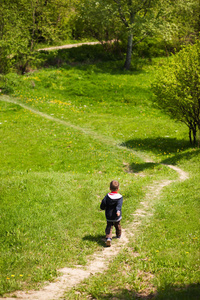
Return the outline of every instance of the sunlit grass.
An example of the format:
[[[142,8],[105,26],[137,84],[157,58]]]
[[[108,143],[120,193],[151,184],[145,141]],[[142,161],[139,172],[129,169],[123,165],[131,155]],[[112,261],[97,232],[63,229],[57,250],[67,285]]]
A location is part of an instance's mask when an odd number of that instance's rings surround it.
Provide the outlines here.
[[[173,183],[162,192],[161,196],[154,200],[154,214],[150,219],[144,220],[138,231],[134,232],[135,237],[130,239],[130,243],[116,258],[107,271],[85,281],[83,285],[80,285],[66,294],[65,299],[76,299],[77,292],[80,299],[86,299],[90,297],[97,299],[112,299],[116,297],[122,299],[139,299],[148,297],[154,299],[175,299],[180,300],[185,299],[189,300],[194,299],[198,299],[199,295],[200,282],[199,266],[200,262],[199,255],[199,249],[200,245],[199,236],[199,216],[200,212],[199,201],[199,194],[200,188],[198,183],[200,175],[199,164],[199,150],[195,150],[192,154],[187,153],[179,159],[178,164],[189,171],[193,169],[190,173],[190,178],[181,183],[179,182]]]
[[[1,294],[17,289],[36,286],[40,282],[54,279],[60,267],[86,263],[88,255],[103,248],[101,238],[104,234],[105,221],[104,214],[99,211],[100,200],[108,191],[110,181],[115,178],[120,181],[120,191],[124,197],[122,226],[133,220],[132,214],[143,198],[150,183],[163,179],[178,179],[177,174],[172,170],[157,163],[173,164],[179,166],[190,174],[190,179],[183,183],[172,183],[154,205],[155,213],[150,224],[144,224],[137,237],[128,248],[116,258],[108,273],[88,280],[86,286],[77,289],[82,293],[81,300],[90,295],[99,299],[107,299],[120,295],[124,299],[129,299],[149,285],[166,295],[172,286],[176,287],[197,284],[199,278],[197,272],[198,229],[199,159],[199,150],[190,148],[186,126],[175,122],[152,106],[150,86],[155,71],[154,66],[146,66],[140,71],[119,71],[117,61],[114,67],[113,62],[89,65],[66,66],[61,68],[44,69],[22,76],[8,74],[7,83],[13,90],[13,96],[17,97],[18,101],[51,116],[52,121],[18,105],[0,101],[1,113],[0,125],[1,135],[1,216],[0,220],[1,236],[1,253],[0,270]],[[75,299],[75,291],[71,291],[65,299]],[[146,157],[154,160],[154,162],[145,162]],[[133,252],[138,252],[138,257],[132,256]],[[67,123],[57,122],[56,118]],[[118,269],[122,270],[119,279]]]
[[[104,234],[104,214],[99,211],[100,201],[109,188],[109,182],[114,178],[119,178],[122,192],[126,199],[124,203],[124,211],[127,221],[131,216],[131,212],[135,210],[143,194],[142,185],[152,179],[146,178],[139,180],[126,172],[124,162],[130,163],[134,160],[137,165],[143,161],[125,149],[116,147],[108,141],[103,143],[89,135],[53,121],[47,120],[27,110],[23,109],[18,105],[1,102],[2,113],[1,126],[2,138],[1,183],[1,242],[2,246],[1,251],[2,256],[1,265],[1,293],[22,288],[25,281],[28,287],[39,281],[50,280],[56,276],[58,268],[66,265],[85,264],[87,255],[101,248],[103,244],[98,242]],[[130,199],[134,196],[134,201]]]

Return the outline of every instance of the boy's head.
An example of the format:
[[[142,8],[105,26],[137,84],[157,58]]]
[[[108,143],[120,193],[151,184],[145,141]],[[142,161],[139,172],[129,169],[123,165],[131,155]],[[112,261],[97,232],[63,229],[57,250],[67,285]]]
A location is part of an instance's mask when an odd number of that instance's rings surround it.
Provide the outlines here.
[[[113,180],[112,182],[111,180],[110,186],[110,190],[114,192],[114,191],[118,191],[119,189],[119,182],[115,180]]]

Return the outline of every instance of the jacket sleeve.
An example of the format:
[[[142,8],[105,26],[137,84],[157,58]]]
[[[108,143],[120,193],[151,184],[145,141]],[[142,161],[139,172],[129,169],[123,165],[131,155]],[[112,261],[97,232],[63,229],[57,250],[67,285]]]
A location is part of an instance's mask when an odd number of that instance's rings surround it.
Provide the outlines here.
[[[101,203],[100,208],[101,210],[105,210],[106,206],[106,198],[108,197],[105,196]]]
[[[116,211],[120,211],[121,212],[123,201],[123,197],[121,197],[118,201],[116,208]]]

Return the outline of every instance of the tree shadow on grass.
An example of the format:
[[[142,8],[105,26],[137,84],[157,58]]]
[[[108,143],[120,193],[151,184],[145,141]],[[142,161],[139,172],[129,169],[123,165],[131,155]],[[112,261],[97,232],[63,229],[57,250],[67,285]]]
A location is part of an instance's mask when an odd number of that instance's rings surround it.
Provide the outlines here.
[[[94,242],[100,245],[101,246],[105,246],[105,236],[101,235],[87,235],[83,237],[83,241],[87,241]]]
[[[169,164],[176,165],[178,161],[180,161],[182,159],[190,160],[191,159],[200,153],[200,149],[196,149],[198,148],[194,149],[192,150],[194,151],[190,152],[177,154],[169,158],[167,158],[161,161],[162,164]]]
[[[145,300],[149,299],[160,300],[199,300],[200,290],[200,284],[198,283],[196,284],[192,284],[185,286],[181,287],[179,286],[171,286],[171,285],[164,287],[161,286],[155,293],[150,292],[146,291],[139,293],[133,290],[127,289],[119,289],[112,292],[112,288],[111,286],[111,291],[106,293],[97,295],[95,291],[94,299],[100,299],[98,300],[113,299],[134,300]],[[93,296],[92,293],[91,296]]]
[[[168,299],[171,300],[196,300],[200,299],[200,283],[194,284],[193,284],[182,286],[176,286],[168,285],[164,287],[161,286],[158,290],[157,293],[153,299],[160,300]]]
[[[175,165],[182,159],[190,160],[198,154],[200,153],[200,149],[197,149],[193,151],[195,152],[184,153],[182,154],[177,154],[169,158],[163,160],[158,163],[149,162],[138,164],[132,163],[129,168],[129,172],[138,173],[148,169],[151,170],[152,168],[152,170],[157,166],[161,164],[166,165]]]
[[[156,154],[171,154],[176,153],[181,150],[185,150],[191,148],[189,141],[183,140],[185,139],[179,140],[175,138],[165,137],[156,137],[158,138],[153,138],[135,139],[129,140],[121,144],[121,146],[124,146],[128,148],[134,149],[136,148],[140,150],[145,150],[152,151]]]
[[[128,173],[139,173],[145,170],[150,169],[148,170],[152,170],[158,165],[160,164],[158,163],[149,162],[145,163],[137,164],[134,163],[130,164],[129,168]]]
[[[184,159],[188,160],[200,153],[200,149],[196,148],[191,148],[190,143],[184,140],[178,140],[174,138],[165,138],[159,137],[161,138],[149,139],[151,138],[145,139],[138,139],[130,140],[120,145],[128,148],[143,151],[147,150],[155,153],[156,154],[168,155],[169,157],[160,161],[160,163],[148,162],[143,163],[139,164],[132,163],[129,168],[129,172],[139,173],[147,169],[152,170],[159,164],[167,164],[176,165],[180,160]],[[191,152],[178,152],[181,151],[185,151],[191,149]]]
[[[46,51],[40,51],[37,54],[43,61],[44,66],[53,66],[57,67],[70,68],[74,67],[79,69],[84,70],[84,66],[87,66],[86,70],[88,73],[88,65],[96,65],[95,72],[99,73],[120,74],[132,75],[133,71],[139,74],[145,72],[142,67],[152,62],[148,59],[142,58],[132,59],[132,69],[128,71],[124,69],[124,59],[123,52],[119,51],[115,48],[105,51],[105,48],[100,44],[96,45],[83,45],[78,47],[72,48]],[[106,67],[106,63],[108,63],[109,67]]]

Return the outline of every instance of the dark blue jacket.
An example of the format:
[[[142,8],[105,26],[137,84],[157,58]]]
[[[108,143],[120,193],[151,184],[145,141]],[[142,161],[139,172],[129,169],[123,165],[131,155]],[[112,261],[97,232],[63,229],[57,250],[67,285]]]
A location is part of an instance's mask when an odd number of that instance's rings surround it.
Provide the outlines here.
[[[107,221],[114,222],[119,221],[122,219],[122,215],[121,208],[122,210],[123,196],[116,192],[111,192],[106,195],[102,201],[100,207],[100,209],[105,210],[105,214]],[[119,211],[120,212],[120,216],[117,216],[117,212]]]

